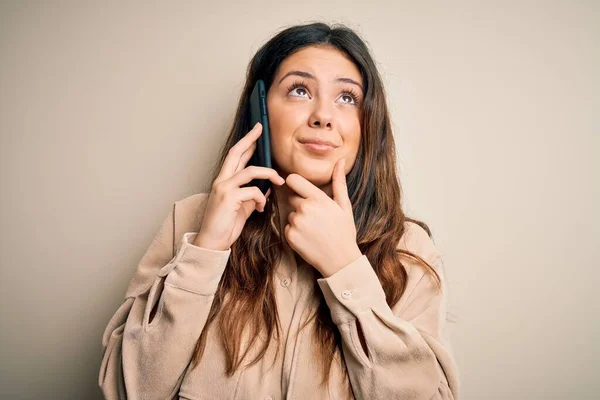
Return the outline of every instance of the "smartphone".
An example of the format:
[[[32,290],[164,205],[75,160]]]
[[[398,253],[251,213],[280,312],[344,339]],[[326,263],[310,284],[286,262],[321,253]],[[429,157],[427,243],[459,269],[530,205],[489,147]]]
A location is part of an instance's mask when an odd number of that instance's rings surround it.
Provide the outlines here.
[[[249,119],[250,123],[249,130],[259,121],[262,125],[262,132],[257,141],[257,145],[252,157],[248,162],[247,166],[251,165],[272,168],[271,159],[271,154],[270,135],[266,96],[266,90],[264,80],[258,80],[255,85],[249,99]],[[253,179],[250,183],[243,186],[257,186],[264,195],[273,183],[269,179]]]

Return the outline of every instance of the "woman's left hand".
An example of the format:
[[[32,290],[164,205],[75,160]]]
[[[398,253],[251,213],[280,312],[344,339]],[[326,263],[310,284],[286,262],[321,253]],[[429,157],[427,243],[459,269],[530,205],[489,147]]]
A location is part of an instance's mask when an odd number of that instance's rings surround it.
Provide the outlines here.
[[[341,158],[336,164],[332,175],[332,185],[333,199],[302,176],[297,174],[289,174],[285,183],[297,194],[290,197],[289,202],[293,209],[288,218],[284,233],[288,244],[307,262],[313,266],[325,277],[329,277],[350,263],[359,258],[362,254],[356,242],[356,231],[351,203],[348,194],[344,169],[345,160]]]

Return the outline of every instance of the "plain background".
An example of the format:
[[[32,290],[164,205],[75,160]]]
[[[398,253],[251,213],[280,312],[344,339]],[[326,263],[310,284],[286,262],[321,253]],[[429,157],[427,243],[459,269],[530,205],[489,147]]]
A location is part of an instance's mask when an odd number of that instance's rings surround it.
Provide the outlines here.
[[[103,329],[122,301],[129,278],[174,201],[202,191],[229,129],[249,58],[271,36],[285,26],[318,20],[346,23],[367,40],[385,81],[397,144],[400,172],[408,214],[428,222],[445,260],[450,288],[451,331],[465,399],[593,399],[600,389],[599,261],[599,176],[600,8],[598,2],[520,2],[308,1],[152,2],[13,1],[0,4],[0,102],[1,398],[101,399],[97,385]]]

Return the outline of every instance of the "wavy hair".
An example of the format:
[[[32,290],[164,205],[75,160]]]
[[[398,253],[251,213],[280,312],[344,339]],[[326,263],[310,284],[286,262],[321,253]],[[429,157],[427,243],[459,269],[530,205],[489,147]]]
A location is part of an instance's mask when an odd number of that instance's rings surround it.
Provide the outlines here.
[[[416,254],[397,248],[404,231],[405,221],[417,222],[431,238],[431,232],[425,223],[406,217],[401,206],[401,186],[397,176],[395,146],[383,83],[367,46],[355,31],[340,23],[332,26],[319,22],[283,28],[258,50],[247,67],[246,80],[229,135],[213,172],[211,183],[216,179],[230,149],[251,129],[248,110],[250,93],[258,79],[263,79],[268,90],[282,61],[295,52],[309,46],[324,46],[339,50],[353,61],[361,73],[365,90],[364,99],[360,105],[361,142],[355,164],[347,176],[347,185],[357,231],[357,243],[362,253],[367,256],[384,290],[387,303],[391,306],[399,300],[406,287],[407,273],[401,258],[406,257],[422,264],[440,289],[440,278],[432,266]],[[280,221],[275,192],[271,193],[263,213],[254,212],[249,218],[240,236],[232,246],[230,259],[217,289],[205,328],[199,338],[191,362],[192,368],[198,364],[205,349],[208,326],[215,323],[219,326],[226,355],[226,371],[230,376],[241,366],[253,346],[258,346],[256,356],[244,365],[251,366],[265,356],[271,340],[281,341],[281,332],[273,280],[275,269],[283,254],[282,229],[273,229],[271,218]],[[341,354],[341,336],[331,318],[330,311],[316,282],[320,274],[315,270],[315,303],[309,319],[303,323],[302,330],[314,318],[315,357],[323,378],[321,384],[328,383],[332,363],[336,358],[341,364],[347,382],[348,375]],[[244,334],[249,338],[247,345],[243,345]]]

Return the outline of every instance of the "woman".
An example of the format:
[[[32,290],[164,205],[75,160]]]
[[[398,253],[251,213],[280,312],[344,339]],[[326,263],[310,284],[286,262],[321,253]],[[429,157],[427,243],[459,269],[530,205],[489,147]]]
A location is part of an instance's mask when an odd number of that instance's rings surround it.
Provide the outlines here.
[[[263,46],[251,60],[234,124],[212,178],[210,191],[177,201],[138,266],[123,303],[109,323],[103,338],[104,352],[99,381],[106,398],[267,399],[457,399],[459,378],[445,326],[445,284],[442,261],[426,225],[406,217],[401,207],[401,191],[396,172],[394,142],[381,78],[364,42],[351,29],[316,23],[284,29]],[[250,92],[258,78],[266,82],[274,169],[247,166],[263,127],[249,127],[247,107]],[[258,188],[244,185],[257,178],[268,179],[274,184],[264,196]]]

